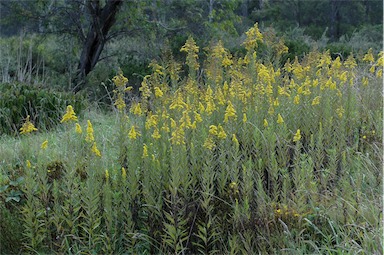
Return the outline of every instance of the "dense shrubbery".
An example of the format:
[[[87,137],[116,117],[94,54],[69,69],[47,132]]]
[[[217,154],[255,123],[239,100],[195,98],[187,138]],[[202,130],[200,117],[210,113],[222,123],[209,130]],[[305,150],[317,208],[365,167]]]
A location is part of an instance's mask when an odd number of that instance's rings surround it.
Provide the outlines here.
[[[378,253],[382,250],[381,229],[382,148],[382,83],[383,53],[377,55],[370,51],[359,59],[351,55],[343,60],[339,56],[333,59],[329,52],[311,51],[300,60],[296,57],[280,68],[280,60],[288,51],[282,41],[272,33],[261,34],[256,25],[246,33],[244,56],[235,58],[218,42],[206,50],[207,59],[201,69],[198,59],[200,49],[190,37],[180,51],[187,55],[185,63],[178,63],[170,58],[163,63],[151,63],[152,73],[144,77],[140,89],[140,99],[127,106],[125,98],[133,89],[121,72],[112,79],[115,89],[113,97],[116,110],[114,125],[93,126],[99,119],[85,123],[78,119],[71,106],[61,119],[65,129],[53,142],[44,137],[35,138],[33,133],[26,136],[23,156],[17,157],[24,178],[21,220],[23,224],[23,251],[107,254],[138,253],[231,254],[320,253]],[[8,185],[9,180],[2,171],[1,185]],[[185,72],[187,77],[181,78],[181,72]]]
[[[75,95],[71,93],[54,91],[35,85],[30,85],[23,83],[4,83],[0,85],[0,134],[14,134],[18,131],[23,120],[29,115],[31,119],[35,122],[38,128],[46,129],[50,129],[58,124],[61,116],[61,112],[65,109],[66,105],[73,104],[80,113],[86,107],[86,99],[79,94]]]

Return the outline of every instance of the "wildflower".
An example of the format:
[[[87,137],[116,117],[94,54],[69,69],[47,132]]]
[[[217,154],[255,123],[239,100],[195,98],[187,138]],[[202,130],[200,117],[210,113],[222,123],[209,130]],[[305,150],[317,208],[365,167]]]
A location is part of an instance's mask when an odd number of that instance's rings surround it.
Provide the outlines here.
[[[313,100],[311,104],[312,106],[317,105],[320,103],[320,99],[321,97],[320,96],[316,96]]]
[[[194,113],[195,115],[194,119],[196,120],[194,121],[201,122],[202,122],[202,118],[200,114],[199,113],[195,111]]]
[[[239,145],[239,142],[235,134],[232,135],[232,140],[236,147],[240,146]]]
[[[142,115],[143,113],[141,106],[141,103],[134,103],[131,107],[130,112],[134,114],[135,115]]]
[[[192,37],[189,37],[186,42],[182,47],[180,51],[181,52],[186,52],[187,54],[186,63],[187,61],[188,66],[194,70],[198,70],[199,66],[199,65],[197,61],[198,57],[197,53],[199,52],[199,48]]]
[[[218,138],[223,139],[225,139],[227,135],[226,134],[222,126],[220,124],[218,127],[218,135],[217,133]]]
[[[105,178],[108,183],[108,181],[110,176],[109,173],[108,169],[106,169],[105,172]]]
[[[210,135],[205,141],[203,145],[203,147],[208,149],[211,150],[215,147],[215,144],[212,137]]]
[[[294,98],[294,104],[299,104],[300,102],[300,96],[298,95],[297,94]]]
[[[277,123],[280,124],[284,123],[284,121],[281,115],[279,114],[278,113]]]
[[[128,134],[128,137],[131,139],[135,139],[140,136],[141,136],[141,134],[135,130],[135,126],[132,126]]]
[[[27,134],[37,130],[33,124],[33,123],[30,122],[30,115],[28,115],[25,122],[20,129],[20,134]]]
[[[237,194],[239,193],[238,186],[236,182],[232,182],[229,184],[229,188],[233,194]]]
[[[161,134],[159,132],[158,128],[155,128],[153,134],[152,133],[152,138],[156,139],[160,139],[161,138]]]
[[[120,73],[112,78],[112,80],[118,88],[119,87],[125,86],[125,85],[128,81],[129,80],[125,77],[124,76],[120,70]]]
[[[351,69],[357,66],[357,64],[352,54],[350,55],[349,55],[347,59],[344,63],[344,67],[345,65],[346,67]]]
[[[97,147],[96,142],[93,142],[93,146],[92,146],[91,150],[96,156],[101,157],[101,153]]]
[[[77,121],[77,117],[74,111],[72,106],[70,105],[68,105],[66,111],[66,112],[63,116],[61,122],[62,123],[72,121],[70,120]]]
[[[243,123],[246,123],[247,121],[247,117],[246,113],[243,113]]]
[[[249,50],[257,48],[258,44],[258,42],[261,42],[263,38],[263,36],[260,32],[258,28],[258,23],[254,23],[256,24],[246,32],[246,35],[247,37],[244,43],[246,49]]]
[[[94,136],[93,134],[94,132],[92,124],[89,119],[88,121],[87,119],[87,131],[86,129],[87,134],[85,140],[90,143],[94,141]]]
[[[234,107],[230,101],[228,103],[227,109],[226,107],[224,118],[224,122],[228,122],[228,118],[231,117],[233,117],[235,120],[237,116],[236,115],[236,109],[235,111]]]
[[[48,144],[48,140],[45,140],[41,145],[41,149],[45,150],[46,148],[47,150]]]
[[[268,127],[268,121],[265,119],[264,118],[263,125],[264,127]]]
[[[339,118],[343,118],[342,117],[345,111],[341,105],[340,107],[336,109],[336,112],[339,117]]]
[[[367,77],[363,77],[362,79],[362,83],[364,86],[368,86],[369,82]]]
[[[115,102],[114,104],[121,113],[122,111],[125,107],[126,106],[125,102],[123,98],[123,96],[120,92],[118,95],[118,97]]]
[[[163,96],[163,94],[162,90],[158,87],[157,86],[153,89],[155,90],[155,94],[156,98],[159,98]]]
[[[218,130],[217,126],[213,125],[210,125],[209,130],[209,134],[217,136],[215,135],[218,135]]]
[[[184,137],[185,133],[183,128],[181,127],[177,127],[172,133],[172,137],[170,139],[171,143],[174,144],[178,145],[185,144]]]
[[[294,143],[295,142],[298,142],[301,138],[302,137],[301,134],[300,129],[297,129],[297,131],[293,138]]]
[[[122,176],[123,180],[126,180],[127,174],[126,175],[126,170],[123,166],[122,168]]]
[[[143,153],[142,158],[144,158],[148,157],[148,149],[146,144],[144,144],[143,147]]]
[[[370,48],[367,53],[367,55],[366,53],[362,60],[366,62],[370,62],[370,63],[374,62],[374,58],[372,52],[372,48]]]
[[[83,133],[82,132],[82,129],[79,123],[76,123],[75,126],[75,132],[79,134]]]
[[[32,166],[30,161],[28,160],[26,160],[26,164],[27,168],[31,168]]]

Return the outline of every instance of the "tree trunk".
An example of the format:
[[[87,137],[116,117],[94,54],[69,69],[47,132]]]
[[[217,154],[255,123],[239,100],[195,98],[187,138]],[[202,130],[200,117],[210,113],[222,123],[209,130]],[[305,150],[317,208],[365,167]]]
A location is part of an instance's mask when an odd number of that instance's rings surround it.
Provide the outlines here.
[[[84,43],[78,66],[77,73],[73,82],[73,88],[72,88],[75,93],[79,91],[84,88],[85,84],[85,79],[87,75],[91,72],[99,60],[99,58],[106,42],[108,41],[108,33],[111,28],[115,22],[115,18],[119,8],[123,2],[123,0],[108,0],[103,8],[100,8],[100,2],[97,0],[91,0],[87,2],[89,11],[92,19],[90,27]]]

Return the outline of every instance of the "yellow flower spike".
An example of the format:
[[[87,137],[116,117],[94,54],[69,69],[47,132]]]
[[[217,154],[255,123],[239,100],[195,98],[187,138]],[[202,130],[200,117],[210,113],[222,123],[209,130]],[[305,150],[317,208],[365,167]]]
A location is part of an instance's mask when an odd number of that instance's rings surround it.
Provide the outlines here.
[[[294,142],[296,142],[300,141],[301,137],[302,138],[300,129],[297,129],[297,131],[294,136],[293,139]]]
[[[153,134],[152,133],[152,138],[156,139],[160,139],[161,138],[161,134],[159,132],[158,128],[155,128]]]
[[[22,126],[19,130],[20,130],[20,134],[26,134],[39,130],[33,125],[34,124],[30,122],[30,115],[28,115],[26,119],[26,120]]]
[[[352,54],[350,55],[349,55],[347,59],[344,63],[344,66],[348,68],[352,69],[357,66],[356,60],[355,59]]]
[[[367,77],[363,77],[362,80],[363,87],[364,86],[368,86],[369,82]]]
[[[370,62],[371,63],[375,61],[374,58],[373,54],[372,53],[372,48],[370,48],[363,58],[362,60],[366,62]]]
[[[154,88],[155,92],[155,97],[157,98],[161,98],[163,96],[163,92],[162,91],[159,87],[156,87]]]
[[[79,123],[76,123],[75,126],[75,132],[79,134],[82,134],[82,129]]]
[[[281,115],[279,114],[278,113],[277,123],[279,124],[283,124],[284,122],[284,121]]]
[[[109,173],[108,169],[106,169],[105,172],[105,178],[108,183],[108,181],[110,176]]]
[[[87,128],[86,130],[87,134],[85,139],[87,143],[88,141],[89,143],[94,142],[94,136],[93,134],[94,132],[92,124],[89,119],[88,121],[87,119]]]
[[[123,95],[120,93],[119,93],[117,98],[115,102],[114,103],[114,104],[119,111],[120,112],[124,111],[123,110],[126,106],[125,102],[123,98]]]
[[[141,107],[141,103],[136,103],[132,104],[132,105],[130,109],[130,112],[134,114],[134,115],[138,115],[138,116],[143,114],[143,112]]]
[[[336,109],[336,112],[339,118],[343,118],[342,117],[345,111],[343,107],[341,105],[340,107]]]
[[[218,135],[217,133],[218,138],[223,139],[225,139],[227,136],[222,126],[219,124],[218,127]]]
[[[317,105],[321,102],[320,101],[321,96],[316,96],[313,100],[311,104],[312,106]]]
[[[92,146],[91,150],[96,156],[101,157],[101,153],[97,147],[96,142],[93,142],[93,146]]]
[[[121,70],[119,70],[119,74],[113,77],[112,80],[117,87],[121,87],[125,86],[128,81],[128,79],[123,75]]]
[[[233,134],[232,137],[232,141],[235,145],[237,148],[239,146],[239,142],[235,134]]]
[[[203,145],[203,147],[209,150],[211,150],[216,146],[214,142],[212,137],[210,135],[205,141]]]
[[[256,24],[246,32],[246,35],[247,37],[244,43],[243,44],[248,51],[253,50],[258,47],[258,42],[262,42],[263,38],[263,36],[260,32],[258,27],[258,23],[254,23]]]
[[[47,150],[48,144],[48,140],[45,140],[41,145],[41,149],[45,150],[46,148]]]
[[[125,180],[126,180],[127,175],[126,170],[123,166],[121,170],[122,172],[122,179]]]
[[[66,112],[63,116],[61,122],[62,123],[72,121],[77,121],[77,117],[74,111],[72,106],[70,105],[68,105],[66,111]]]
[[[30,161],[28,160],[26,160],[26,165],[28,169],[29,167],[29,170],[32,166]]]
[[[210,125],[209,128],[209,134],[216,136],[218,135],[218,130],[217,126],[213,125]]]
[[[224,120],[225,123],[228,122],[229,118],[232,117],[235,119],[237,118],[236,111],[232,103],[229,100],[228,105],[225,111]]]
[[[294,98],[294,104],[298,105],[300,102],[300,96],[298,95],[297,94]]]
[[[138,138],[137,137],[141,136],[141,134],[137,131],[135,130],[135,126],[132,126],[128,134],[128,136],[129,138],[134,140]]]
[[[268,121],[265,119],[264,118],[263,125],[264,127],[268,127]]]
[[[142,158],[147,158],[148,156],[148,148],[146,144],[144,144],[143,147],[143,153]]]
[[[246,113],[243,113],[243,123],[246,123],[247,121],[247,117]]]

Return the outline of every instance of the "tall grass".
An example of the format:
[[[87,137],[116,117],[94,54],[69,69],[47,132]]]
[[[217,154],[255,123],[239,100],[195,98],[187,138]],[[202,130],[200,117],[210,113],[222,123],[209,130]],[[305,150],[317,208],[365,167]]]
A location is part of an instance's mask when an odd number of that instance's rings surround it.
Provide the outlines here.
[[[370,50],[365,56],[332,59],[328,52],[311,52],[299,62],[297,58],[279,68],[279,60],[287,50],[281,40],[263,37],[256,25],[248,31],[244,45],[247,54],[243,57],[233,57],[220,42],[206,50],[207,58],[202,65],[198,59],[199,48],[191,37],[181,49],[186,55],[186,63],[152,63],[153,73],[145,77],[140,88],[141,97],[127,106],[125,98],[131,89],[122,73],[114,77],[116,110],[112,119],[102,120],[97,117],[88,122],[75,120],[74,113],[67,112],[63,118],[63,131],[50,137],[46,134],[29,134],[21,140],[24,145],[2,161],[7,164],[11,160],[20,166],[20,175],[24,176],[22,209],[19,221],[23,223],[23,251],[39,252],[116,254],[130,253],[218,254],[287,254],[382,253],[382,207],[382,96],[381,83],[383,60],[382,53],[376,58]],[[2,185],[7,184],[8,171],[2,167]],[[265,48],[262,59],[258,57],[258,46]],[[40,146],[47,135],[48,147]],[[188,74],[184,79],[179,75],[182,70]],[[10,194],[7,190],[1,194],[3,198]]]

